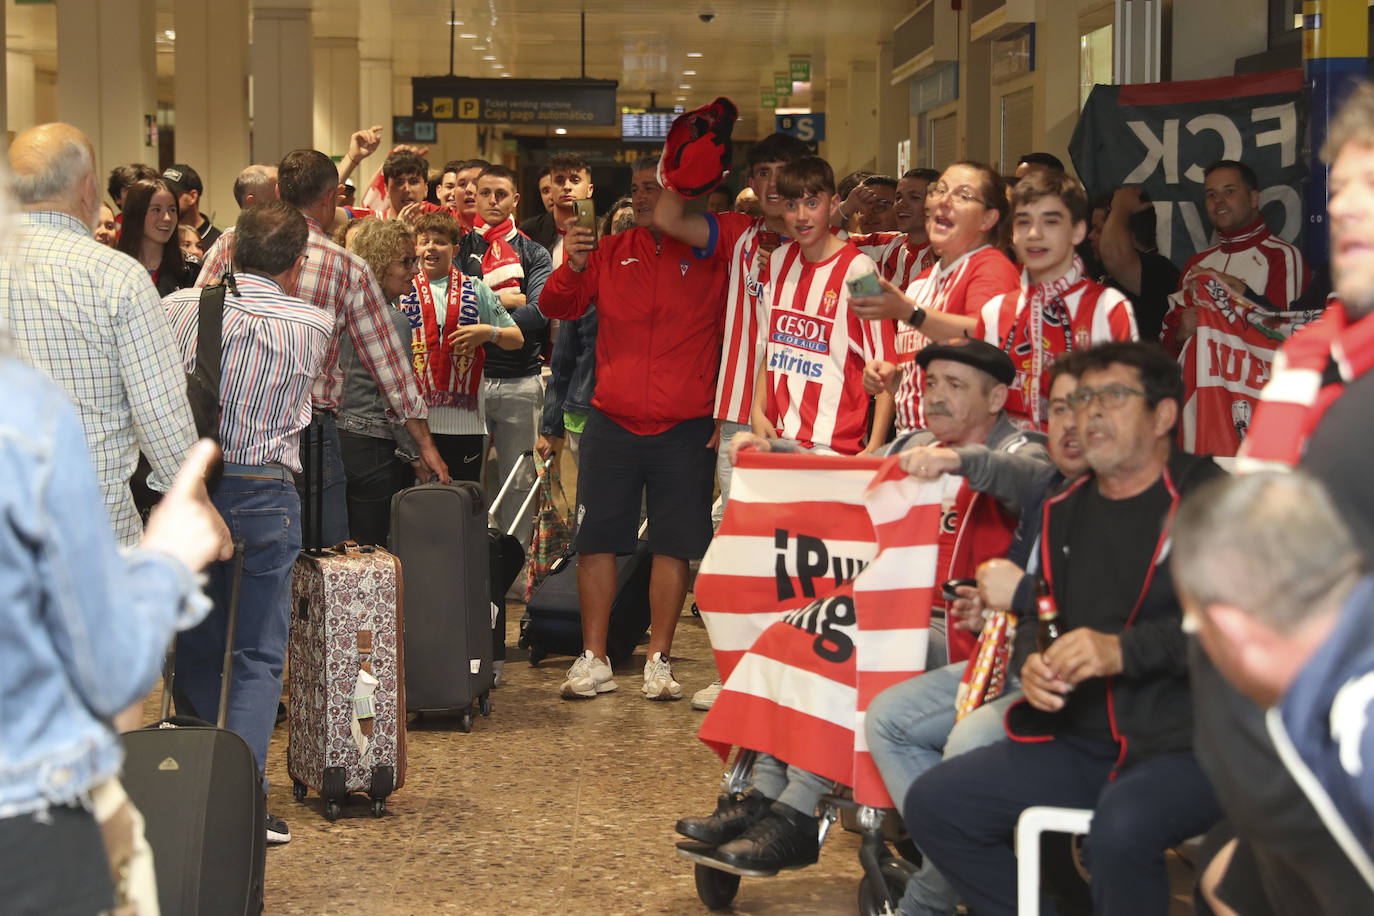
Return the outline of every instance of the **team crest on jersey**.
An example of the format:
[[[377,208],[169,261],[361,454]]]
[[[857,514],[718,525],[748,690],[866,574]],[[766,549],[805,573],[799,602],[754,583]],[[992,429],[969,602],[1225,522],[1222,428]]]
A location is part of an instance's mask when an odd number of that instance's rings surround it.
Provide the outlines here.
[[[838,300],[838,295],[837,291],[833,289],[829,289],[823,295],[820,304],[820,313],[822,317],[833,318],[836,313]]]
[[[764,284],[755,278],[751,278],[747,281],[746,286],[748,293],[752,298],[757,299],[763,294]]]
[[[688,271],[690,264],[686,259],[679,260],[679,265],[682,276],[685,278],[685,276]]]

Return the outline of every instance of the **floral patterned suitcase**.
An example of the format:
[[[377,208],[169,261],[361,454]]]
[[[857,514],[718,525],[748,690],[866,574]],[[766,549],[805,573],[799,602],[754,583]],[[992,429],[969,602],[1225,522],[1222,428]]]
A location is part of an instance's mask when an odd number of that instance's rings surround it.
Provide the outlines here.
[[[337,818],[344,797],[358,791],[370,796],[374,817],[384,814],[386,797],[404,784],[406,767],[402,600],[403,584],[399,559],[380,547],[361,547],[351,542],[327,550],[304,550],[294,567],[289,647],[289,721],[288,768],[296,798],[303,801],[308,788],[318,790],[326,801],[326,817]]]

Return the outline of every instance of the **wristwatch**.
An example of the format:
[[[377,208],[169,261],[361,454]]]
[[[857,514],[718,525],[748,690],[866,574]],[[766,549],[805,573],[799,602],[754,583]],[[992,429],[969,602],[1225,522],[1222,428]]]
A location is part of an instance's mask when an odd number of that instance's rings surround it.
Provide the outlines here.
[[[911,314],[906,320],[906,323],[913,328],[919,329],[922,325],[926,317],[926,310],[920,307],[914,307]]]

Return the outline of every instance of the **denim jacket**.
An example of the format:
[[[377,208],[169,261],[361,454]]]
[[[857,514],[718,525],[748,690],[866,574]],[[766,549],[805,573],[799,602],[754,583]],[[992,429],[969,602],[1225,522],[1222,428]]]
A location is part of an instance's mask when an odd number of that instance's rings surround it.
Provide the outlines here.
[[[344,378],[342,394],[337,423],[339,429],[374,438],[392,439],[397,442],[397,454],[410,462],[419,458],[418,446],[403,424],[395,421],[385,398],[358,353],[349,334],[339,336],[339,365]],[[406,351],[410,350],[411,334],[409,319],[397,309],[389,307],[394,330]]]
[[[565,435],[564,412],[588,414],[596,384],[597,313],[594,303],[582,316],[575,320],[562,322],[562,327],[554,346],[540,429],[541,434],[559,438]]]
[[[77,414],[60,389],[37,371],[0,352],[0,462],[0,819],[42,810],[53,804],[83,803],[90,790],[117,773],[123,749],[111,727],[112,716],[144,696],[159,674],[164,652],[174,630],[196,625],[210,609],[186,567],[168,555],[137,549],[122,554],[114,537]]]

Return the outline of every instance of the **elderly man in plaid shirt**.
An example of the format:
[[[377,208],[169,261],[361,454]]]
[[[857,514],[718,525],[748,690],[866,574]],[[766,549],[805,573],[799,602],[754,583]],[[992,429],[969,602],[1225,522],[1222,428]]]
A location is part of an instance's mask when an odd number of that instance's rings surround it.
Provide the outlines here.
[[[394,331],[379,284],[364,262],[328,240],[324,230],[334,218],[338,171],[326,155],[314,150],[297,150],[287,154],[278,167],[277,185],[280,199],[303,213],[309,230],[305,262],[294,294],[334,318],[334,329],[313,389],[314,418],[304,434],[315,448],[324,447],[324,479],[311,481],[311,490],[325,501],[323,541],[332,544],[347,538],[346,485],[335,418],[340,404],[343,378],[338,359],[340,335],[348,332],[359,354],[395,413],[418,443],[422,462],[443,482],[449,482],[447,467],[432,443],[426,419],[429,410],[417,386],[408,345]],[[234,230],[226,230],[207,255],[197,285],[211,284],[231,270],[234,256]]]
[[[143,531],[129,486],[141,449],[152,464],[151,486],[165,490],[196,438],[175,343],[148,272],[132,258],[94,241],[91,234],[98,220],[101,199],[91,142],[82,132],[66,124],[44,124],[19,134],[10,148],[11,190],[24,211],[14,241],[0,265],[0,315],[27,360],[58,383],[76,405],[116,537],[126,546],[136,545]]]

